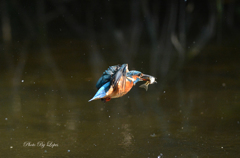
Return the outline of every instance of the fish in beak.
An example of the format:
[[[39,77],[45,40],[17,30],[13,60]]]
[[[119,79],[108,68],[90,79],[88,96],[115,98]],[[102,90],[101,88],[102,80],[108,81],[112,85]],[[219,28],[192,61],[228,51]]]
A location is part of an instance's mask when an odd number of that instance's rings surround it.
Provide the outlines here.
[[[142,74],[141,79],[142,81],[146,81],[147,82],[143,84],[138,87],[143,88],[147,91],[148,89],[148,85],[150,84],[157,83],[156,80],[156,78],[152,76],[146,74]]]

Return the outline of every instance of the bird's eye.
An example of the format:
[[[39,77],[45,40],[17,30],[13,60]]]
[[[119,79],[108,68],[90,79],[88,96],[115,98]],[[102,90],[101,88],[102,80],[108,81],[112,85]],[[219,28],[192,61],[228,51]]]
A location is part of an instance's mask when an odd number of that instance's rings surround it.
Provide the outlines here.
[[[139,72],[138,76],[142,76],[141,72],[140,74]]]

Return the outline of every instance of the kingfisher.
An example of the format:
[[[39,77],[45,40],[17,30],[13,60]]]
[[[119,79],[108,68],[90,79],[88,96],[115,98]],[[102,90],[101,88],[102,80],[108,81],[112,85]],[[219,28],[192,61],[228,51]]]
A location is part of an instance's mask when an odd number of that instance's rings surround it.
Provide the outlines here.
[[[94,97],[93,98],[89,100],[89,102],[95,100],[101,99],[102,101],[107,102],[111,100],[113,98],[117,98],[121,97],[130,91],[133,86],[136,85],[137,82],[142,81],[146,81],[151,84],[155,83],[155,77],[145,74],[139,71],[133,70],[129,71],[128,68],[128,64],[122,64],[111,66],[103,73],[103,74],[98,81],[96,85],[96,86],[98,90]]]

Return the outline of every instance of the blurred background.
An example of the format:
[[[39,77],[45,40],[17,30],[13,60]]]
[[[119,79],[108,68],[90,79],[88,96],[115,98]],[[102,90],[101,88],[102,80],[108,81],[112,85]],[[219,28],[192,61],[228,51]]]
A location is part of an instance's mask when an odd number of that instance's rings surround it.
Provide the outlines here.
[[[134,0],[124,1],[102,0],[38,0],[34,1],[20,0],[0,0],[0,11],[0,63],[0,111],[1,157],[32,157],[38,155],[42,157],[139,157],[152,158],[175,157],[235,157],[240,156],[240,105],[240,63],[240,1],[236,0],[167,0]],[[147,92],[137,84],[129,93],[120,98],[104,103],[99,100],[88,102],[97,91],[95,84],[102,74],[110,65],[128,63],[130,71],[134,69],[157,77],[157,84],[150,85]]]

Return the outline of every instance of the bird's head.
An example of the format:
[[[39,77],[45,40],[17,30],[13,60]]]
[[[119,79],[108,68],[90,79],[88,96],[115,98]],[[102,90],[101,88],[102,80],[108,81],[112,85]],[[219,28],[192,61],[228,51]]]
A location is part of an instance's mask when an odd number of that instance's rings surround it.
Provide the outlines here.
[[[132,70],[128,72],[127,75],[127,79],[133,82],[134,84],[134,86],[137,82],[142,81],[147,81],[147,80],[144,76],[146,75],[142,73],[142,72],[134,70]]]
[[[132,81],[135,83],[133,84],[135,84],[140,81],[148,81],[151,83],[149,84],[157,83],[155,80],[156,78],[152,76],[145,74],[142,73],[142,72],[134,70],[130,70],[132,71],[127,72],[127,78]]]

